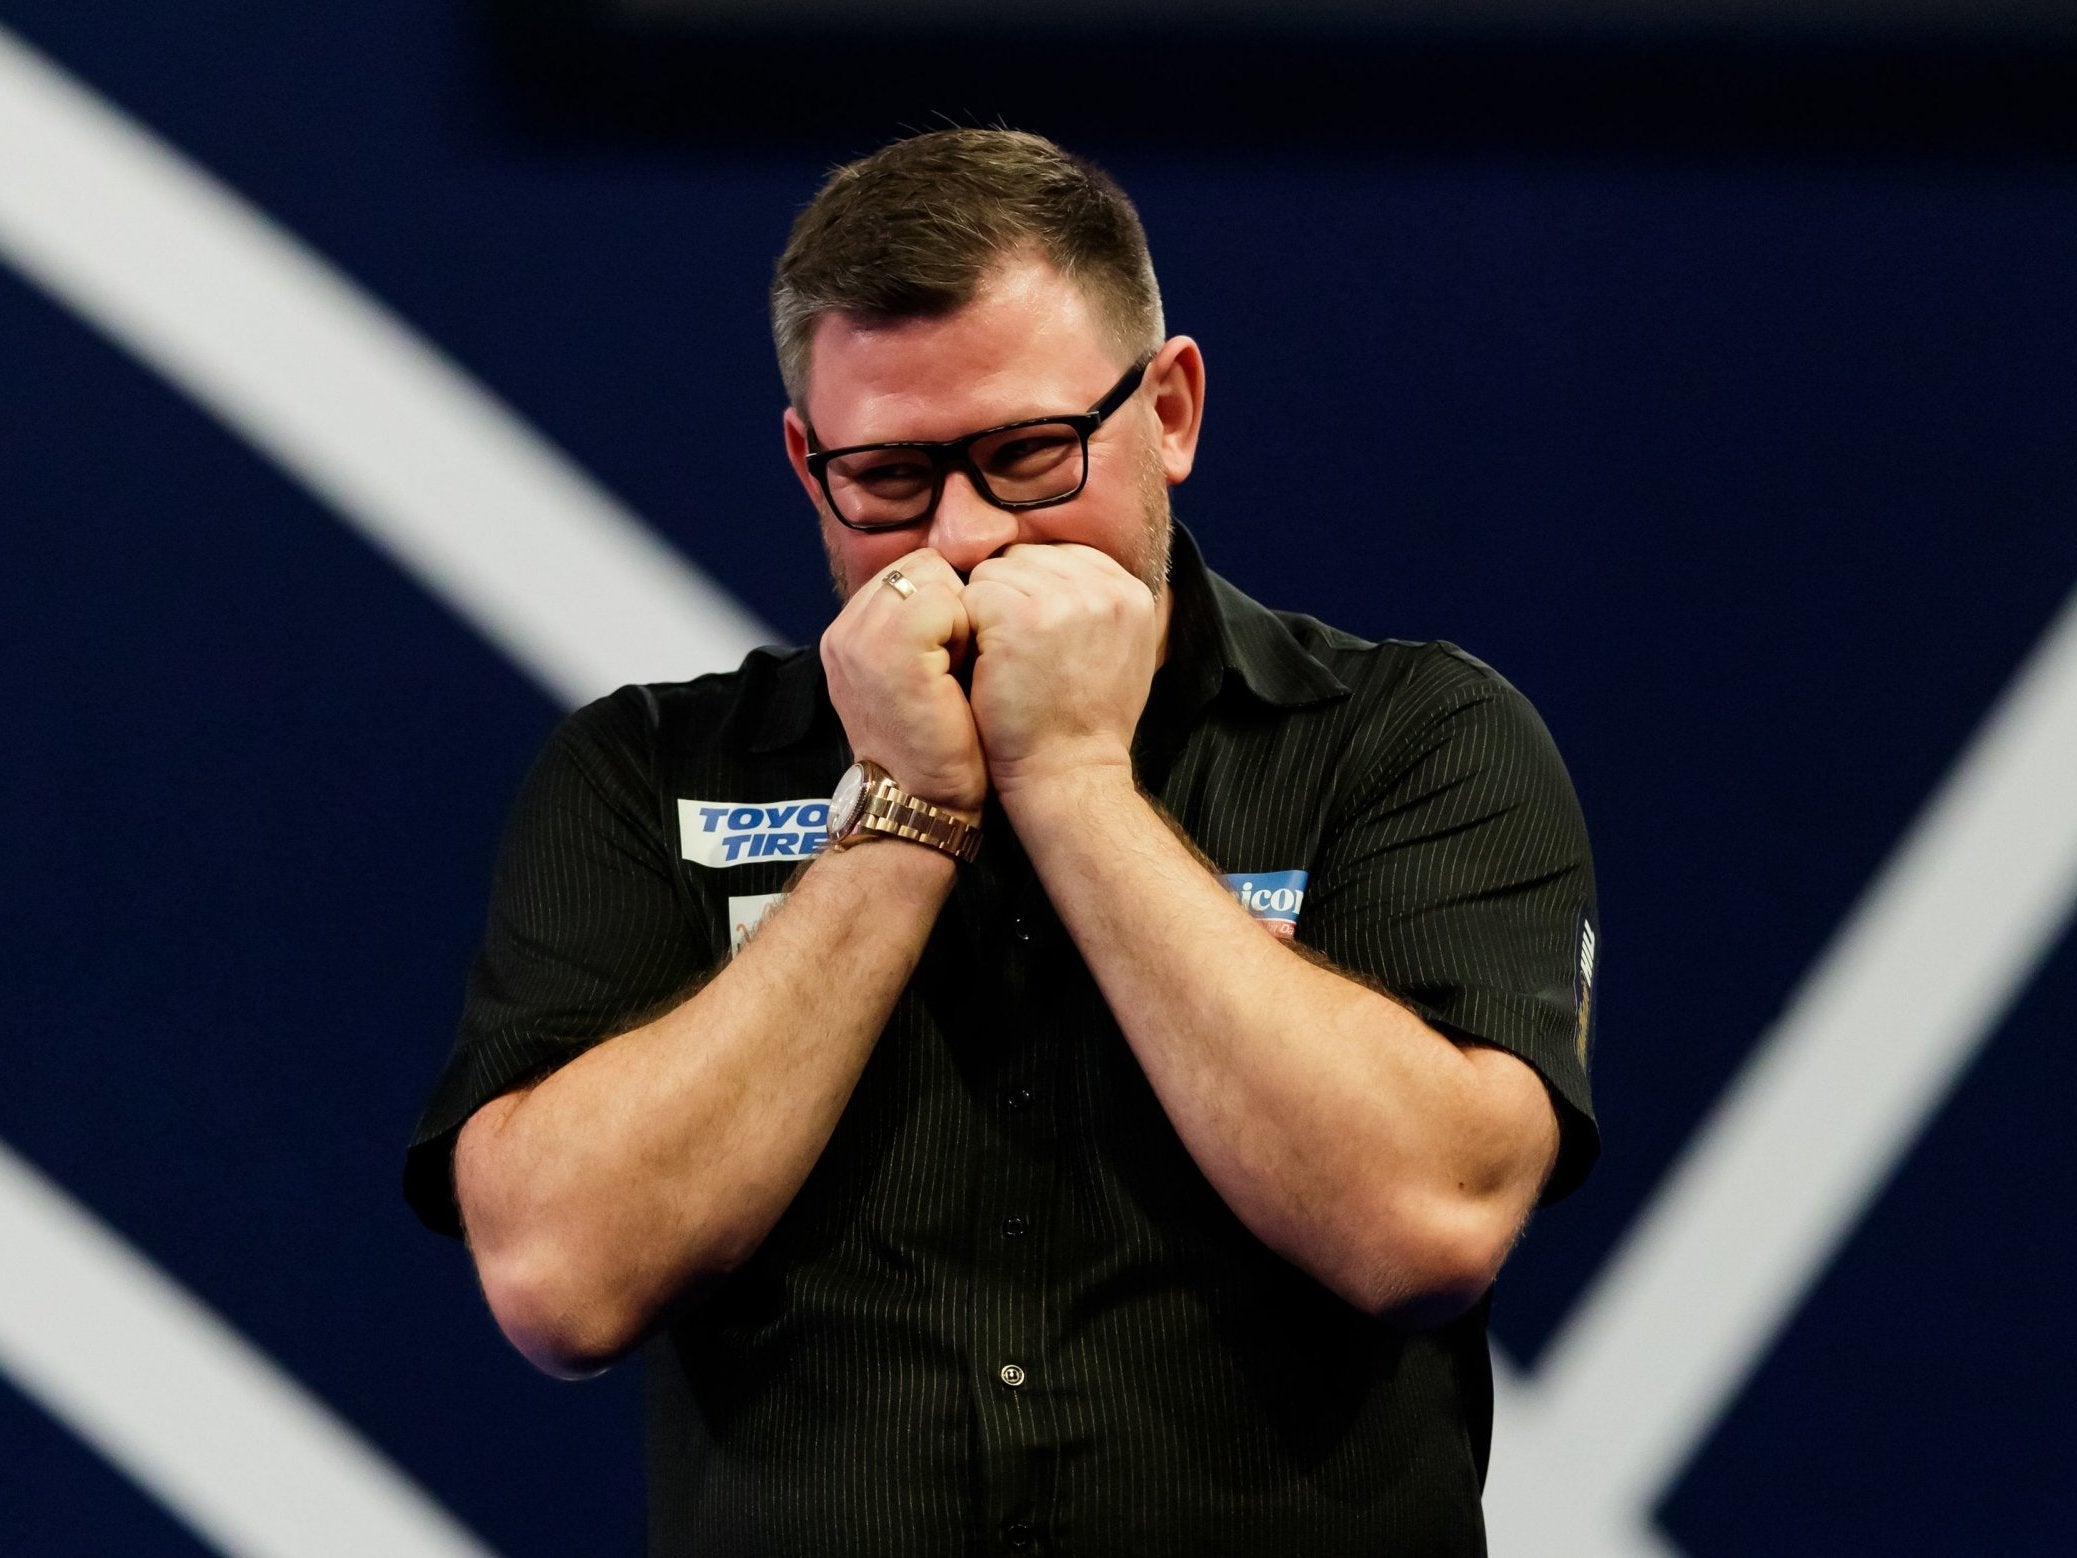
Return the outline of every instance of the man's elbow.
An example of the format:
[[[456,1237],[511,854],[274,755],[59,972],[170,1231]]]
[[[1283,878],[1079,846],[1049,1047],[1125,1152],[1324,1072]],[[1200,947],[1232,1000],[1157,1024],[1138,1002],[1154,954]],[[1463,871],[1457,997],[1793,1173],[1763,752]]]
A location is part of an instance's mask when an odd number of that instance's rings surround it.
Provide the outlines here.
[[[625,1241],[604,1250],[586,1236],[560,1236],[538,1230],[520,1238],[492,1244],[471,1240],[478,1278],[492,1314],[507,1339],[538,1368],[558,1378],[587,1378],[604,1370],[639,1346],[667,1312],[696,1301],[752,1254],[758,1242],[742,1230],[727,1228],[697,1239],[668,1259],[656,1242]]]
[[[1520,1232],[1522,1217],[1509,1205],[1459,1201],[1432,1210],[1427,1216],[1400,1222],[1393,1237],[1373,1250],[1349,1288],[1341,1288],[1342,1296],[1369,1314],[1408,1329],[1428,1329],[1447,1323],[1473,1308],[1490,1288]]]
[[[1471,1310],[1493,1284],[1499,1265],[1464,1262],[1429,1269],[1373,1284],[1361,1306],[1372,1315],[1405,1330],[1427,1330],[1442,1326]]]
[[[499,1329],[523,1356],[552,1377],[584,1378],[601,1372],[638,1345],[661,1304],[649,1296],[663,1275],[653,1267],[655,1241],[610,1237],[596,1207],[543,1184],[537,1169],[539,1154],[513,1135],[512,1122],[528,1093],[510,1093],[481,1108],[460,1131],[454,1154],[454,1190],[481,1289]]]
[[[645,1318],[613,1294],[585,1291],[568,1277],[569,1265],[549,1251],[516,1251],[490,1255],[477,1251],[477,1272],[490,1311],[503,1334],[524,1357],[545,1373],[560,1379],[582,1379],[598,1374],[632,1350],[642,1338]]]
[[[1371,1279],[1361,1301],[1369,1312],[1413,1328],[1429,1328],[1456,1318],[1482,1300],[1514,1247],[1555,1164],[1559,1147],[1559,1125],[1547,1089],[1528,1066],[1499,1050],[1475,1046],[1464,1052],[1481,1080],[1480,1128],[1470,1135],[1479,1150],[1438,1158],[1425,1178],[1382,1190],[1370,1227],[1382,1231],[1372,1248]]]

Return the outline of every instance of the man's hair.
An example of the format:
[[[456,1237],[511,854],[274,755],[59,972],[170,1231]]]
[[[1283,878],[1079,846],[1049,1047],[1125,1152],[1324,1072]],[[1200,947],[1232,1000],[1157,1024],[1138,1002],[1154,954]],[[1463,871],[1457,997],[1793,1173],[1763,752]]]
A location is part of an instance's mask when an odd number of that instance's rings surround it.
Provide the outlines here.
[[[1130,360],[1150,355],[1165,336],[1160,298],[1142,225],[1130,199],[1102,170],[1035,134],[1002,129],[950,129],[909,137],[835,170],[796,221],[771,285],[772,326],[781,371],[791,403],[804,414],[813,332],[820,317],[837,312],[869,323],[945,315],[967,304],[996,265],[1022,252],[1036,253],[1081,287],[1114,345]]]

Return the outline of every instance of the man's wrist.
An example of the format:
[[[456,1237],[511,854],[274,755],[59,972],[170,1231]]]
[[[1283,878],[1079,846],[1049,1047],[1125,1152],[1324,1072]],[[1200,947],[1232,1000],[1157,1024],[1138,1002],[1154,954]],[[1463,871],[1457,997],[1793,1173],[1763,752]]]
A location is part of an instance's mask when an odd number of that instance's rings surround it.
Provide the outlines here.
[[[838,853],[860,843],[887,840],[917,843],[959,861],[971,862],[978,856],[981,840],[978,813],[962,808],[942,806],[906,790],[888,770],[869,758],[861,758],[844,774],[830,803],[830,849]]]
[[[1026,828],[1062,824],[1123,803],[1145,804],[1128,755],[1027,768],[1000,776],[995,790],[1005,813],[1019,826],[1020,838]]]

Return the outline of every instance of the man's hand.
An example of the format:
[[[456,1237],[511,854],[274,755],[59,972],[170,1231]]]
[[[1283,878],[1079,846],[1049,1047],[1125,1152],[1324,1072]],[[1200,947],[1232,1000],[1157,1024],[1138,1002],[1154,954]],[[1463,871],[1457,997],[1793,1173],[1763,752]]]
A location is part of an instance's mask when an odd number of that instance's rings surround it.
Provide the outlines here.
[[[973,714],[955,674],[969,653],[970,631],[960,578],[940,554],[927,547],[908,554],[893,565],[915,588],[906,598],[885,583],[885,569],[860,586],[822,637],[820,648],[830,693],[854,753],[882,764],[913,796],[977,817],[989,785]]]
[[[991,783],[1008,807],[1022,792],[1060,777],[1111,772],[1131,787],[1131,745],[1158,660],[1162,625],[1158,601],[1146,585],[1101,551],[1077,544],[1017,545],[974,566],[963,598],[976,646],[971,703]]]

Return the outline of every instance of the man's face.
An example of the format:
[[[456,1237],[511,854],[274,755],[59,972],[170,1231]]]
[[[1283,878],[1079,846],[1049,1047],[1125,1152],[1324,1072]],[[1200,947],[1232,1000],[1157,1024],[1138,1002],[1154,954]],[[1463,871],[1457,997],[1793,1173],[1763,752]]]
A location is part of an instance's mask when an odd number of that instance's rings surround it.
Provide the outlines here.
[[[844,315],[824,316],[815,329],[805,410],[822,449],[900,440],[945,440],[1016,420],[1085,411],[1109,390],[1127,366],[1109,345],[1082,290],[1041,260],[1015,260],[998,267],[967,306],[946,316],[865,325]],[[903,556],[923,546],[937,549],[963,577],[977,563],[1016,543],[1075,542],[1101,550],[1160,593],[1165,583],[1169,525],[1168,486],[1187,472],[1196,434],[1194,413],[1182,438],[1163,426],[1157,377],[1178,346],[1173,342],[1156,358],[1145,383],[1090,439],[1087,482],[1077,497],[1056,506],[1012,512],[996,507],[976,492],[965,471],[948,472],[934,514],[916,525],[872,533],[853,531],[833,518],[805,465],[806,427],[792,409],[786,417],[788,453],[817,510],[838,591],[846,598]]]

